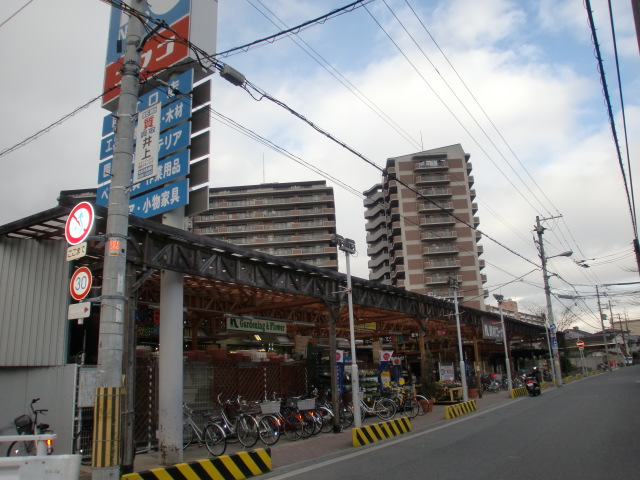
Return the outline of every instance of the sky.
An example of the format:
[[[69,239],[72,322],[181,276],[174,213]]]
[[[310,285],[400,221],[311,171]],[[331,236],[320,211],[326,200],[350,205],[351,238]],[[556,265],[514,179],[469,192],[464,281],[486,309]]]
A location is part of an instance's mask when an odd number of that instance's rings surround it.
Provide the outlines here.
[[[571,325],[592,332],[601,329],[596,296],[597,284],[604,313],[619,318],[640,318],[640,307],[633,305],[631,293],[640,289],[631,282],[639,281],[632,245],[634,229],[605,103],[585,7],[582,0],[442,0],[376,0],[292,35],[217,59],[243,73],[250,82],[280,100],[370,161],[366,162],[267,99],[259,101],[215,74],[212,78],[212,103],[210,187],[325,179],[334,188],[338,233],[355,241],[358,254],[350,261],[353,276],[368,278],[362,192],[377,184],[388,158],[459,143],[470,156],[475,182],[489,304],[494,304],[493,293],[516,300],[522,308],[544,308],[543,278],[534,237],[535,218],[554,218],[543,222],[547,258],[571,249],[573,257],[549,258],[550,285],[554,295],[574,295],[577,299],[553,299],[557,319],[568,306],[579,316]],[[102,118],[107,114],[94,99],[101,95],[110,7],[98,0],[3,0],[0,4],[0,64],[3,68],[0,102],[2,106],[0,145],[0,225],[55,206],[60,191],[96,187]],[[635,180],[640,136],[640,54],[629,0],[611,1],[625,117],[623,121],[609,13],[606,1],[591,2],[626,179]],[[349,4],[348,0],[219,0],[216,52],[221,52],[267,37]],[[227,118],[267,141],[262,143],[229,126]],[[346,271],[342,254],[339,270]]]

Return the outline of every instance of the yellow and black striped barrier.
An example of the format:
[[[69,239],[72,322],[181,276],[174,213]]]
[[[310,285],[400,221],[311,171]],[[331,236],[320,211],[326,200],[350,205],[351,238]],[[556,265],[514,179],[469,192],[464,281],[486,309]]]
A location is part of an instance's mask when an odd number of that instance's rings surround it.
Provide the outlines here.
[[[526,387],[518,387],[511,390],[510,391],[510,397],[512,398],[516,398],[522,396],[524,396],[528,394]]]
[[[363,426],[359,428],[353,428],[352,431],[353,446],[356,447],[373,443],[385,439],[400,435],[411,431],[411,420],[407,417],[404,417],[368,426]]]
[[[474,399],[469,401],[457,404],[446,406],[445,411],[445,418],[446,420],[458,417],[467,414],[471,413],[476,411],[476,403]]]
[[[120,447],[119,442],[121,398],[123,391],[122,387],[99,387],[95,389],[94,414],[92,467],[99,468],[115,466],[119,464],[119,453]]]
[[[120,480],[171,480],[175,479],[224,480],[239,480],[267,473],[272,471],[271,448],[259,449],[248,452],[242,452],[193,462],[177,464],[169,467],[159,468],[137,473],[130,473],[122,476]]]

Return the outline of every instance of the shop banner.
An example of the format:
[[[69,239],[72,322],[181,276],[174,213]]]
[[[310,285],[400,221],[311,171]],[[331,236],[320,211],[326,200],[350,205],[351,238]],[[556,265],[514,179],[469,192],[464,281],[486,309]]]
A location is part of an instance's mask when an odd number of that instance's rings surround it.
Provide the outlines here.
[[[443,364],[441,364],[440,369],[440,380],[443,381],[454,381],[455,379],[455,373],[454,366],[451,364],[447,365]]]

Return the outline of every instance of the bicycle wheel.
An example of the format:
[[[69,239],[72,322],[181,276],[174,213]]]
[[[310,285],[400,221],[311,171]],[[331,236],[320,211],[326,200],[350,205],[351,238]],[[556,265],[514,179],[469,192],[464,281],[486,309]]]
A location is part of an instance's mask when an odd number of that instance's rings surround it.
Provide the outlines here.
[[[315,409],[311,409],[313,410],[308,410],[306,411],[310,414],[314,421],[314,429],[312,435],[316,435],[321,432],[323,422],[322,415],[320,415],[319,411]]]
[[[236,418],[236,434],[240,443],[245,447],[250,448],[256,444],[259,438],[259,428],[256,419],[250,416],[243,415]]]
[[[418,412],[418,415],[422,416],[428,413],[428,403],[429,401],[424,397],[420,395],[416,395],[415,399],[418,403],[420,406],[420,408]],[[427,402],[425,403],[422,402]]]
[[[353,411],[350,407],[344,405],[340,407],[339,416],[340,424],[343,430],[353,425],[354,420],[354,416]]]
[[[303,425],[302,436],[303,438],[307,438],[315,434],[315,420],[311,414],[307,411],[301,411],[297,414],[301,420]]]
[[[407,417],[411,418],[415,418],[419,413],[422,409],[419,403],[413,398],[406,398],[403,404],[403,412]]]
[[[380,398],[377,403],[375,410],[378,417],[384,420],[389,420],[395,416],[396,410],[395,403],[391,400],[387,398]]]
[[[267,446],[271,446],[277,443],[279,439],[280,435],[279,421],[274,416],[270,415],[264,415],[258,422],[260,440]]]
[[[183,425],[183,449],[187,448],[192,442],[194,437],[194,432],[193,428],[190,423],[186,422]]]
[[[210,454],[214,456],[219,456],[223,455],[226,450],[226,441],[224,432],[220,426],[216,424],[208,424],[205,428],[204,434],[205,444]]]
[[[92,431],[82,430],[76,434],[72,447],[72,453],[75,454],[81,455],[81,462],[84,466],[91,462],[92,452]]]
[[[282,418],[282,423],[285,435],[290,441],[298,440],[302,437],[303,427],[303,423],[301,419],[296,414],[290,413],[292,414],[287,415]]]
[[[7,457],[18,456],[25,456],[36,455],[36,448],[34,442],[30,441],[14,441],[9,447],[7,451]]]
[[[322,422],[321,430],[324,434],[333,431],[333,423],[334,415],[330,410],[325,407],[319,407],[317,411],[321,414]]]

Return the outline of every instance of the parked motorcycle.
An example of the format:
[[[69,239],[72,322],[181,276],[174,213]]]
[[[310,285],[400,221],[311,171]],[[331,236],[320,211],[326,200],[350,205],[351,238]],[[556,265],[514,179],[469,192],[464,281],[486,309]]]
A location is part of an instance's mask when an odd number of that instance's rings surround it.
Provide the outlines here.
[[[525,384],[527,391],[530,396],[535,396],[541,394],[541,390],[540,385],[536,376],[532,375],[528,375],[525,379]]]

